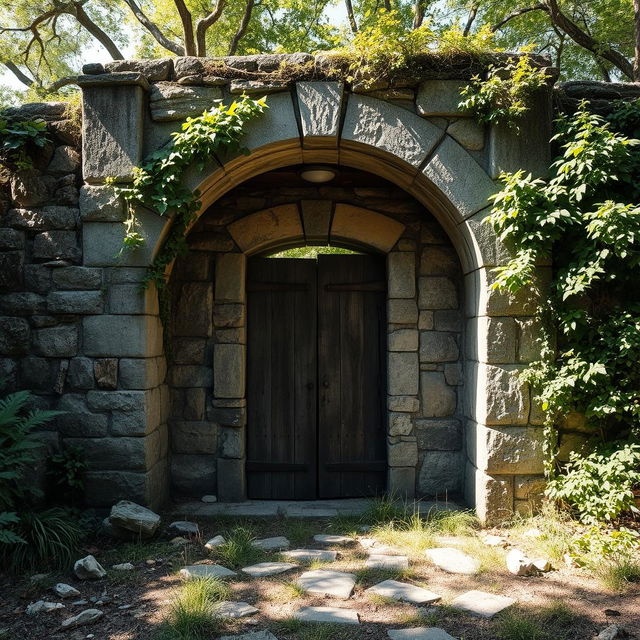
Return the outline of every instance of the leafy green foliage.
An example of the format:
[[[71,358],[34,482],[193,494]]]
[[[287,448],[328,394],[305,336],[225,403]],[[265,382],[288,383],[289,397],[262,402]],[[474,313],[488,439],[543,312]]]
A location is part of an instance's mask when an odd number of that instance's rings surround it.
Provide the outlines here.
[[[133,181],[129,187],[117,187],[117,192],[124,197],[128,207],[128,218],[125,224],[126,232],[122,249],[134,249],[144,244],[144,237],[139,233],[135,213],[136,207],[148,208],[162,215],[173,216],[173,223],[164,246],[151,267],[147,280],[155,282],[160,293],[164,290],[166,268],[176,257],[186,250],[184,234],[199,207],[198,195],[182,184],[183,173],[191,165],[200,170],[214,157],[243,149],[240,142],[246,123],[263,113],[267,107],[265,97],[257,100],[244,96],[228,106],[220,105],[204,112],[201,116],[187,119],[178,132],[173,132],[171,143],[156,152],[140,167],[135,168]]]
[[[588,455],[583,455],[573,452],[564,472],[550,480],[547,491],[551,498],[566,503],[574,509],[581,521],[590,524],[613,520],[625,511],[640,512],[635,505],[633,489],[640,485],[640,445],[634,444],[614,443],[600,448]]]
[[[84,475],[87,468],[87,463],[83,451],[80,447],[72,445],[66,447],[49,458],[49,467],[47,473],[50,480],[49,497],[54,501],[72,505],[77,504],[81,497],[84,489]]]
[[[620,104],[608,121],[590,112],[585,102],[573,117],[560,119],[556,138],[562,155],[552,164],[549,180],[535,179],[521,172],[503,175],[504,189],[494,197],[494,206],[486,221],[493,226],[502,241],[513,248],[514,257],[508,264],[497,269],[494,287],[513,292],[535,284],[535,267],[542,260],[554,259],[553,276],[545,305],[538,311],[544,327],[541,360],[532,364],[522,377],[535,388],[546,415],[548,472],[551,476],[558,467],[554,460],[556,428],[570,411],[585,414],[589,426],[605,441],[618,441],[584,458],[574,455],[565,469],[549,485],[549,495],[571,505],[585,523],[613,519],[633,506],[632,485],[637,482],[638,457],[636,441],[640,434],[640,298],[636,282],[640,274],[640,209],[635,198],[640,165],[639,141],[624,134],[637,132],[640,121],[640,102]]]
[[[19,521],[11,525],[11,531],[21,540],[22,544],[0,545],[0,562],[14,572],[21,572],[27,570],[39,570],[45,568],[66,569],[71,564],[83,538],[83,526],[69,510],[58,508],[53,508],[42,511],[25,511],[20,513]]]
[[[461,109],[475,116],[479,122],[489,124],[506,124],[517,129],[518,122],[527,111],[530,99],[534,92],[544,86],[548,81],[546,68],[535,65],[527,54],[516,58],[510,58],[505,65],[490,65],[485,79],[475,75],[469,84],[460,92],[464,99],[460,104]]]
[[[12,169],[23,169],[32,167],[31,155],[35,149],[44,147],[49,140],[47,133],[46,123],[43,119],[27,120],[22,121],[12,118],[5,114],[0,113],[0,165]]]

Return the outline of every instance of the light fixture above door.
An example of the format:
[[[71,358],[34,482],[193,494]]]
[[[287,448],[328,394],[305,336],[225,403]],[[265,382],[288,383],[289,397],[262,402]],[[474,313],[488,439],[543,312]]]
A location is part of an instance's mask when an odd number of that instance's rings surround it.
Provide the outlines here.
[[[308,182],[316,184],[320,184],[329,182],[337,176],[337,169],[329,165],[306,165],[300,170],[299,174],[302,179]]]

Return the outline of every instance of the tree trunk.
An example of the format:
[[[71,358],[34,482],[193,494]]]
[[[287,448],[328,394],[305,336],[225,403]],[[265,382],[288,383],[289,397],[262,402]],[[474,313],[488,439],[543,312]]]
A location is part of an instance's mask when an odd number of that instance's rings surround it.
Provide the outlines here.
[[[351,0],[345,0],[345,4],[351,30],[354,35],[358,32],[358,28],[357,23],[355,17],[353,6]]]
[[[21,71],[17,65],[11,61],[4,61],[2,64],[10,71],[11,71],[16,78],[23,84],[28,87],[31,87],[34,83],[34,81]]]
[[[247,0],[247,3],[243,17],[238,29],[232,39],[228,52],[229,57],[236,54],[236,53],[239,42],[246,32],[248,27],[253,9],[255,4],[255,0]]]
[[[75,3],[75,16],[78,22],[97,40],[102,44],[114,60],[123,60],[124,56],[110,37],[96,24],[90,18],[79,3]]]
[[[183,28],[185,55],[188,56],[196,56],[196,48],[194,38],[193,23],[191,14],[183,0],[174,0],[174,3],[178,11]]]

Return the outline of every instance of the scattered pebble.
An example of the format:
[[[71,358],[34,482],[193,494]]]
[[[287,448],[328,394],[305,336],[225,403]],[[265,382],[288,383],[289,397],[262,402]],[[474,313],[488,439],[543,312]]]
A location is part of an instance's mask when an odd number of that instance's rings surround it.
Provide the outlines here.
[[[48,602],[46,601],[40,600],[27,606],[26,611],[26,615],[36,615],[42,613],[49,613],[49,612],[65,608],[65,606],[61,603]]]
[[[277,551],[287,549],[289,548],[290,544],[289,540],[283,536],[279,536],[262,539],[252,541],[252,546],[256,547],[265,551]]]
[[[223,536],[221,535],[217,535],[209,540],[204,546],[208,549],[213,549],[222,545],[226,542]]]
[[[74,565],[74,572],[77,577],[82,580],[89,579],[99,579],[106,576],[106,571],[97,561],[93,555],[88,555],[86,557],[76,561]]]
[[[197,537],[200,533],[199,527],[197,523],[186,521],[173,521],[169,526],[169,531],[175,535],[191,538],[192,537]]]
[[[74,616],[66,619],[62,621],[61,625],[63,629],[68,629],[93,623],[104,615],[102,611],[97,609],[87,609]]]
[[[116,564],[112,566],[112,569],[118,571],[130,571],[135,569],[134,565],[129,562],[125,562],[127,563]]]
[[[509,572],[517,576],[535,576],[539,574],[539,569],[535,566],[534,562],[530,559],[519,549],[511,549],[506,557],[506,564]]]
[[[217,501],[217,496],[213,495],[206,495],[201,498],[202,503],[216,503]]]
[[[75,588],[65,583],[57,583],[52,589],[59,597],[65,599],[65,598],[79,596],[80,592]]]
[[[599,633],[593,640],[614,640],[618,638],[623,638],[627,636],[627,633],[620,627],[618,625],[612,624]]]

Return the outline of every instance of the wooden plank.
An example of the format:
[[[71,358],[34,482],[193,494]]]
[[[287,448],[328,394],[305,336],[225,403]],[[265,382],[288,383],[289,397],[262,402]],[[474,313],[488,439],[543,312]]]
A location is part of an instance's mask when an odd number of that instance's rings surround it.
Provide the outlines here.
[[[248,494],[250,498],[277,499],[302,499],[316,497],[316,269],[314,261],[253,258],[248,263],[248,280],[251,284],[248,295],[248,385],[247,468]]]
[[[319,438],[319,496],[329,498],[374,495],[384,490],[386,475],[386,414],[385,410],[386,388],[386,340],[385,292],[378,287],[360,287],[361,283],[384,282],[386,270],[383,258],[368,255],[342,256],[319,256],[318,293],[318,338],[320,395],[318,428]]]

